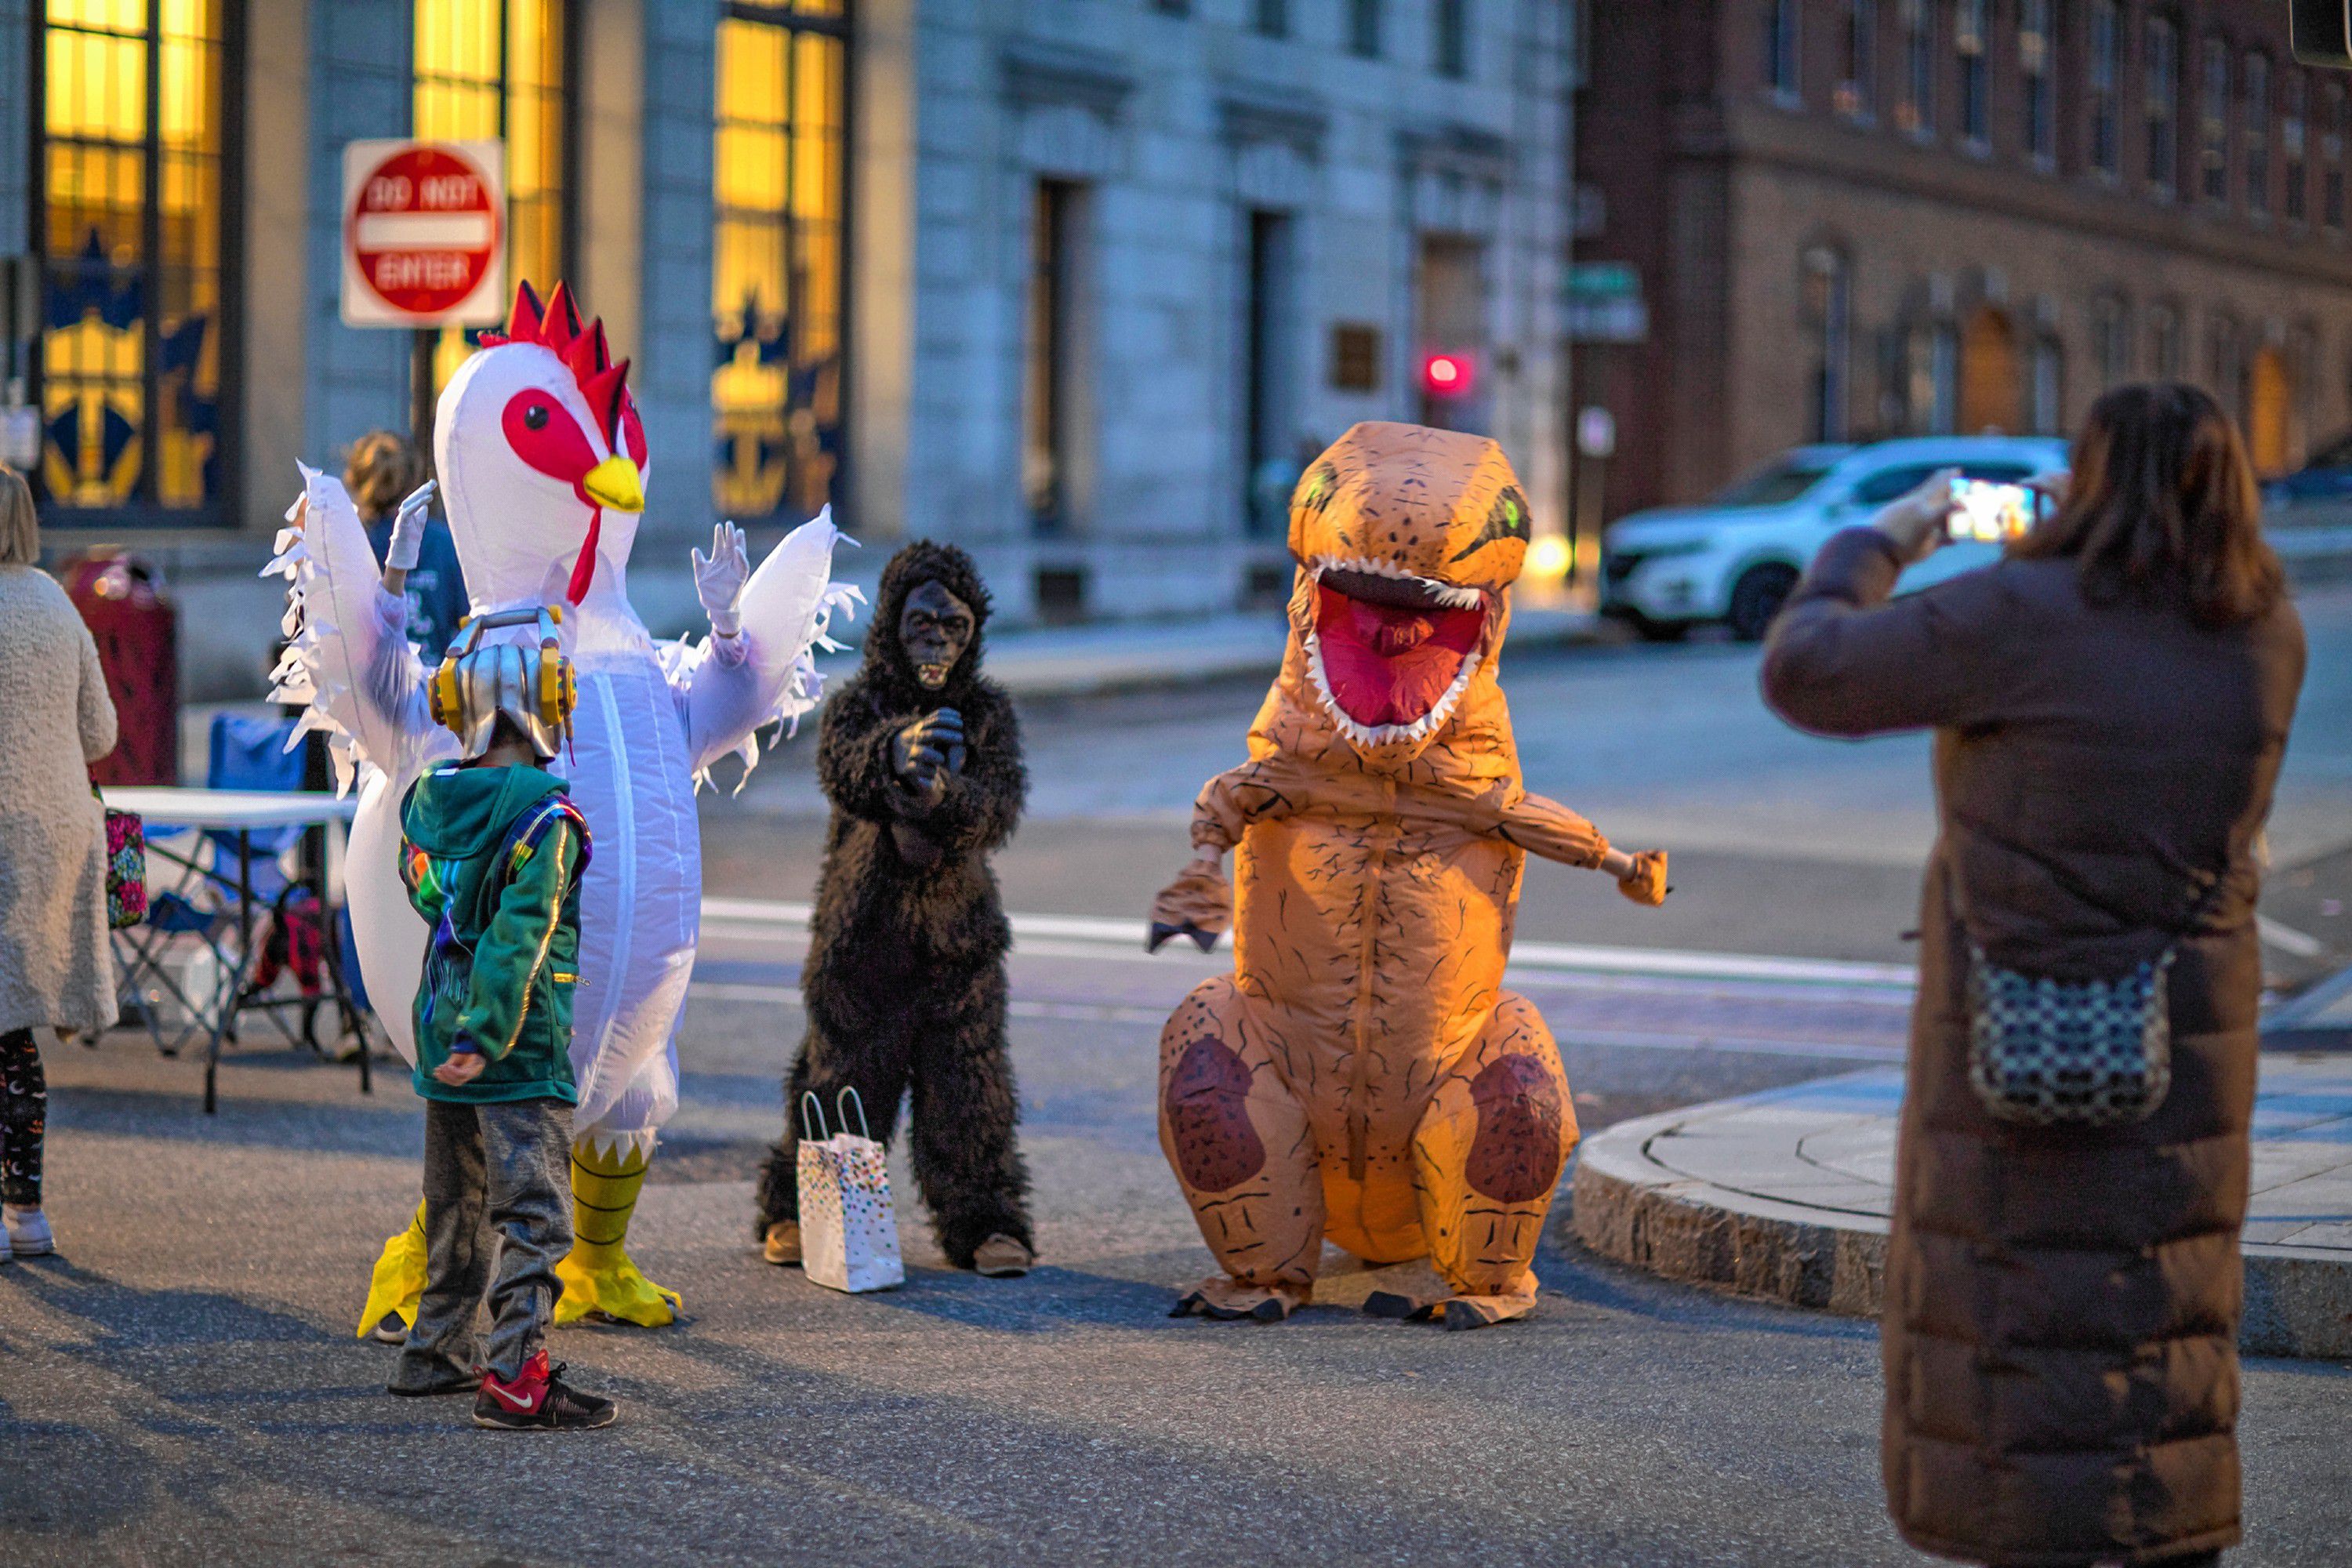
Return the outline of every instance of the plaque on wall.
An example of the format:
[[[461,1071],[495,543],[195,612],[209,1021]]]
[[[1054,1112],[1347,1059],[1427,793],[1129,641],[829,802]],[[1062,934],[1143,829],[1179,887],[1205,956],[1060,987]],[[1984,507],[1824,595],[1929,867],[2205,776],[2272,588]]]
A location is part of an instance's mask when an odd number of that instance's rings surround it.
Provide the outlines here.
[[[1381,332],[1371,324],[1343,322],[1332,326],[1329,384],[1334,391],[1362,394],[1376,393],[1380,385]]]

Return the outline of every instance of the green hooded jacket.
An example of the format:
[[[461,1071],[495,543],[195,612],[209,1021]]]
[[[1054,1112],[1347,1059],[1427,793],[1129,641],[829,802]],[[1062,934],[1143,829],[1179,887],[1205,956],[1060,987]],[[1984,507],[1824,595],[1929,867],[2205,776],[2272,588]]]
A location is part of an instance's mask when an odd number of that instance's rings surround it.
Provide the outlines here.
[[[413,1014],[417,1051],[414,1086],[426,1099],[463,1103],[495,1103],[545,1097],[577,1103],[569,1054],[579,946],[580,874],[589,858],[588,834],[562,781],[538,768],[445,765],[422,775],[404,800],[402,873],[414,906],[434,930]],[[432,1077],[459,1037],[468,1038],[486,1058],[486,1069],[467,1085],[452,1087]]]

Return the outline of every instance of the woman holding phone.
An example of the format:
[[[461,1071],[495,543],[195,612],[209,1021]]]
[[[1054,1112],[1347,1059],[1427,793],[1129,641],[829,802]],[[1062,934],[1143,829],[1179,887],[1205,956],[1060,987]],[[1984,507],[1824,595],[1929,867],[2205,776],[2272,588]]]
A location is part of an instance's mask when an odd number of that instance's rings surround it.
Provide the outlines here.
[[[1767,701],[1800,728],[1844,738],[1932,727],[1940,833],[1924,880],[1920,979],[1900,1130],[1883,1313],[1884,1483],[1896,1526],[1919,1549],[1989,1565],[2213,1563],[2240,1538],[2237,1340],[2262,961],[2253,924],[2262,837],[2304,672],[2304,634],[2260,525],[2257,484],[2238,432],[2210,395],[2186,385],[2137,385],[2107,394],[2091,412],[2054,510],[1995,564],[1895,600],[1896,576],[1946,539],[1953,495],[1945,474],[1826,544],[1772,634],[1762,673]],[[2059,1082],[2100,1084],[2089,1098],[2049,1091]],[[2107,1056],[2068,1055],[2090,1039]]]

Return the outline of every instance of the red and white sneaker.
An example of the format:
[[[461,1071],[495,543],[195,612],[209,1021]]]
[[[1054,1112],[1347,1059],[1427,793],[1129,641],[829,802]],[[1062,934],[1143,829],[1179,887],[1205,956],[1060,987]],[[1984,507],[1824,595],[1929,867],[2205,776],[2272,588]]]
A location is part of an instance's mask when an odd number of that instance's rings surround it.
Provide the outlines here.
[[[514,1430],[586,1430],[610,1426],[618,1416],[614,1402],[577,1391],[560,1380],[565,1365],[551,1366],[543,1348],[526,1363],[517,1379],[506,1383],[493,1372],[485,1372],[473,1412],[474,1424],[487,1428]]]

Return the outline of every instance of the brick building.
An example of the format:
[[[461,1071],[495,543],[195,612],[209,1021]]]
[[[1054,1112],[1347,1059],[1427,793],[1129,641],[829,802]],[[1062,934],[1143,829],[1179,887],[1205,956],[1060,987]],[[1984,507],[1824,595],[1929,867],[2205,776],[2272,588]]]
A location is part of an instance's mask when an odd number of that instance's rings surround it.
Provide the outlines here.
[[[404,427],[467,352],[463,334],[346,326],[339,313],[341,148],[353,138],[503,139],[507,147],[509,276],[571,279],[626,357],[656,456],[631,582],[656,627],[693,623],[685,552],[725,515],[768,539],[830,500],[853,532],[877,542],[917,531],[972,548],[1010,616],[1169,616],[1227,609],[1286,584],[1279,500],[1300,448],[1364,417],[1429,418],[1494,433],[1512,451],[1547,531],[1560,519],[1567,0],[0,0],[0,277],[32,279],[29,310],[1,289],[0,395],[38,416],[34,474],[55,550],[125,541],[165,563],[187,608],[184,665],[200,694],[257,686],[276,616],[257,569],[302,459],[328,463],[372,426]],[[1469,366],[1451,398],[1426,397],[1416,371],[1437,350]],[[887,552],[870,549],[843,568],[871,574]]]
[[[1607,514],[1700,497],[1784,447],[1802,442],[1939,432],[2068,432],[2105,388],[2134,379],[2182,378],[2208,385],[2245,423],[2259,467],[2281,472],[2352,421],[2352,246],[2347,233],[2347,82],[2292,60],[2286,0],[1676,0],[1664,5],[1594,5],[1578,115],[1578,260],[1630,262],[1640,273],[1651,319],[1644,341],[1579,347],[1579,400],[1610,406],[1624,432],[1608,480]]]

